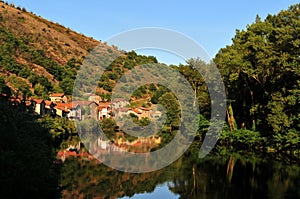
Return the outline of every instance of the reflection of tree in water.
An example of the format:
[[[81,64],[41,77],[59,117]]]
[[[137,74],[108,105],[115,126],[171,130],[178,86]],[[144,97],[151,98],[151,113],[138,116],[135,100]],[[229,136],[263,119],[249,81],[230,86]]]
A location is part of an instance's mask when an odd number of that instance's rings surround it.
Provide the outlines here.
[[[80,159],[68,159],[62,169],[62,175],[61,182],[64,189],[63,194],[65,198],[79,196],[86,198],[98,197],[105,198],[110,198],[126,196],[132,197],[135,194],[147,192],[152,193],[158,185],[167,183],[170,191],[181,196],[180,198],[270,198],[278,197],[281,198],[299,198],[300,196],[298,189],[300,185],[300,170],[299,166],[295,165],[286,166],[280,163],[254,157],[248,158],[244,158],[238,155],[232,155],[232,156],[220,158],[214,157],[203,159],[194,159],[190,157],[183,157],[178,160],[168,167],[154,172],[141,174],[135,174],[120,172],[102,165]]]
[[[84,195],[85,198],[95,197],[97,196],[103,198],[111,198],[125,196],[132,196],[137,193],[153,192],[157,184],[160,184],[166,181],[166,177],[165,173],[161,170],[156,172],[141,174],[133,174],[121,172],[107,167],[103,165],[88,161],[74,159],[70,159],[65,162],[63,169],[61,182],[64,188],[63,194],[64,198],[76,197],[77,196]]]

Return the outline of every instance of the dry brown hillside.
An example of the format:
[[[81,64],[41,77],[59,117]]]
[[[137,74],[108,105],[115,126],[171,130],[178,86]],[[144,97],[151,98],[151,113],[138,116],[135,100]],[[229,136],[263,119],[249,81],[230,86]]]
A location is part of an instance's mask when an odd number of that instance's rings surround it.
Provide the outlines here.
[[[0,1],[0,78],[3,78],[8,86],[14,91],[24,92],[28,95],[46,96],[48,92],[61,91],[70,92],[72,81],[80,64],[89,51],[98,45],[102,45],[102,49],[105,51],[117,50],[105,44],[90,37],[85,36],[62,26],[57,23],[51,22],[32,13],[27,12],[25,8],[16,7]],[[35,91],[37,89],[45,91]]]
[[[18,37],[25,37],[30,41],[30,45],[35,47],[39,49],[45,49],[47,56],[52,58],[59,63],[63,65],[72,57],[81,58],[86,55],[88,50],[93,48],[97,45],[101,44],[100,42],[91,38],[75,32],[56,23],[51,22],[47,20],[28,12],[23,8],[15,8],[0,2],[0,11],[2,18],[1,27],[5,27]]]

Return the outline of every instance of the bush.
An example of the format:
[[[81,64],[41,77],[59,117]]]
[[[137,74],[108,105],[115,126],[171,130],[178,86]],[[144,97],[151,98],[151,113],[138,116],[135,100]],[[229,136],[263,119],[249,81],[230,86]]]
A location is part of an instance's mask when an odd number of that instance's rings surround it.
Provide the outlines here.
[[[253,151],[260,148],[261,147],[263,147],[265,142],[264,138],[261,137],[259,132],[248,130],[241,129],[233,130],[231,133],[228,129],[224,129],[226,130],[223,130],[218,141],[219,145],[224,146],[227,148],[231,148],[235,151],[239,150],[246,151]]]

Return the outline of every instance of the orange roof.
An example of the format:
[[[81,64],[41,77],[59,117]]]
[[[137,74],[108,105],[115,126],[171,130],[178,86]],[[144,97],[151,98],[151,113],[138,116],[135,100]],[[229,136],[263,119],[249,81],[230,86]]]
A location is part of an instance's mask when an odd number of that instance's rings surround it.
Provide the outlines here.
[[[45,102],[46,106],[50,106],[51,104],[55,104],[51,101],[47,100]]]
[[[150,111],[151,109],[152,108],[140,107],[140,109],[146,111]]]
[[[61,108],[66,109],[71,109],[72,107],[72,103],[56,103],[56,108],[63,109]]]
[[[133,111],[138,114],[139,114],[143,113],[137,109],[134,109]]]
[[[37,103],[37,104],[41,104],[44,100],[40,99],[33,99],[31,100]]]
[[[67,112],[69,112],[69,109],[65,107],[55,107],[55,109],[57,109]]]
[[[12,102],[16,102],[21,103],[21,99],[17,98],[18,99],[14,98],[10,98],[9,101]]]
[[[110,103],[100,103],[99,107],[98,105],[98,110],[103,110],[101,109],[108,108],[110,105]]]
[[[74,103],[71,102],[69,103],[56,103],[56,107],[60,109],[61,110],[66,109],[70,109],[75,108],[80,105],[80,104],[73,102]]]
[[[64,93],[54,93],[50,94],[50,97],[63,97],[64,95]]]

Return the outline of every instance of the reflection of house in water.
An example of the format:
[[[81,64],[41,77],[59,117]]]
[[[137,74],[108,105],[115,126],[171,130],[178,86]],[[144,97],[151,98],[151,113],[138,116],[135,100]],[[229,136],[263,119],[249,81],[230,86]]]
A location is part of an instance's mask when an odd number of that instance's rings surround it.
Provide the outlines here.
[[[122,153],[130,151],[150,152],[151,148],[157,146],[161,143],[161,139],[160,137],[156,137],[150,136],[152,137],[143,138],[139,138],[131,142],[127,141],[123,141],[122,139],[115,140],[115,142],[113,143],[107,140],[103,140],[100,136],[94,143],[90,148],[91,149],[93,154],[97,154],[113,152]]]
[[[103,140],[100,136],[91,148],[93,154],[100,153],[103,151],[108,152],[125,152],[129,150],[123,147],[119,147],[116,145],[107,140]]]

